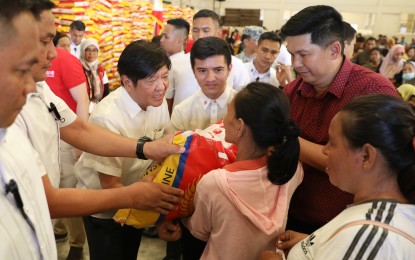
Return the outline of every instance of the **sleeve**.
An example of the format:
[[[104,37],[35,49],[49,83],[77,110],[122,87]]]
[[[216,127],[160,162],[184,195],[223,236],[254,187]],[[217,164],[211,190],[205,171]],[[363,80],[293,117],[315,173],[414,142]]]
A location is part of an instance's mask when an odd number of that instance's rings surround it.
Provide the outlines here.
[[[209,199],[209,183],[205,175],[198,184],[194,198],[194,204],[195,210],[193,214],[189,218],[185,219],[184,224],[188,228],[192,235],[199,239],[204,241],[208,241],[212,228],[212,221],[211,217],[212,213],[211,205]]]
[[[230,82],[227,83],[236,90],[240,90],[250,83],[250,78],[249,73],[244,65],[241,60],[233,56],[232,63],[232,69],[231,74],[233,83],[229,84]]]
[[[72,55],[68,55],[69,56],[66,56],[65,66],[61,68],[64,69],[64,73],[61,73],[62,77],[62,81],[64,85],[67,89],[70,89],[79,85],[86,82],[86,79],[84,71],[82,66],[80,62],[77,58]]]
[[[190,130],[185,128],[183,117],[181,112],[180,107],[176,106],[173,110],[173,112],[171,118],[170,125],[169,129],[175,131],[179,131]]]
[[[92,168],[99,172],[113,176],[121,177],[124,158],[120,157],[106,157],[95,155],[89,153],[85,153],[85,156],[83,166]],[[98,117],[94,116],[94,111],[89,118],[89,122],[95,125],[102,127],[111,131],[117,134],[121,134],[117,127],[106,117]]]
[[[50,102],[53,102],[62,118],[66,119],[63,122],[59,121],[58,122],[60,128],[65,127],[71,124],[76,120],[77,116],[68,106],[62,99],[57,96],[52,92],[47,84],[43,84],[43,93],[45,100],[48,104],[48,106]]]
[[[172,99],[174,98],[175,90],[175,81],[174,79],[175,73],[173,68],[171,68],[171,70],[169,72],[169,86],[166,91],[165,96],[166,99]]]

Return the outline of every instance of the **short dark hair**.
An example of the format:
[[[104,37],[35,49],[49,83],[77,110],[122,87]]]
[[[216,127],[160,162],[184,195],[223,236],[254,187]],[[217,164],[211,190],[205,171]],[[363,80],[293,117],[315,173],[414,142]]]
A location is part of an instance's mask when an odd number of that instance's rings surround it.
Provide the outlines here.
[[[415,149],[414,145],[415,123],[415,113],[407,103],[400,98],[382,94],[373,94],[354,98],[341,109],[341,113],[345,115],[341,117],[341,124],[342,132],[351,148],[359,148],[366,144],[370,144],[378,150],[385,159],[390,171],[396,174],[397,179],[401,193],[412,203],[415,203]]]
[[[53,43],[55,47],[56,47],[60,39],[66,37],[69,39],[70,39],[69,35],[66,34],[61,32],[58,32],[53,39]]]
[[[204,60],[210,57],[215,56],[224,56],[227,65],[229,66],[232,61],[232,55],[230,51],[229,46],[224,40],[217,37],[206,37],[197,40],[192,47],[190,54],[190,58],[192,67],[193,69],[195,64],[195,59]]]
[[[290,18],[281,29],[281,33],[285,36],[295,36],[307,34],[311,34],[311,43],[319,46],[323,48],[326,48],[335,41],[339,41],[343,51],[344,47],[342,18],[341,14],[331,6],[317,5],[305,8]]]
[[[167,24],[174,26],[177,29],[184,29],[185,31],[186,36],[188,36],[190,29],[190,23],[185,20],[181,18],[174,18],[176,19],[171,19],[167,21]]]
[[[264,32],[264,33],[260,35],[258,42],[258,46],[264,40],[269,40],[274,42],[278,42],[281,46],[282,42],[281,38],[277,35],[278,34],[272,31],[268,31],[270,32]]]
[[[352,42],[355,37],[356,33],[356,30],[352,27],[350,23],[343,21],[343,37],[345,41],[349,44]]]
[[[377,39],[371,36],[372,37],[367,37],[369,38],[365,39],[364,44],[364,47],[368,41],[373,41],[377,42]]]
[[[167,54],[161,47],[154,43],[149,42],[144,40],[139,40],[131,43],[123,50],[119,59],[118,64],[118,71],[120,76],[125,75],[132,81],[135,87],[139,80],[153,76],[158,71],[165,66],[170,70],[171,66],[171,62]]]
[[[290,118],[290,104],[287,96],[283,91],[270,84],[261,82],[252,82],[235,95],[234,99],[235,115],[236,118],[241,118],[251,131],[255,142],[260,148],[266,149],[270,147],[274,148],[271,154],[268,158],[268,178],[272,183],[280,185],[287,183],[295,174],[298,164],[300,149],[298,137],[301,133],[300,129]]]
[[[219,27],[220,27],[220,19],[218,15],[218,14],[211,10],[205,9],[203,9],[199,11],[193,16],[193,20],[197,19],[198,18],[210,18],[215,21],[216,21]]]
[[[70,30],[74,30],[74,29],[78,31],[84,31],[86,30],[86,26],[83,22],[79,20],[77,20],[73,21],[70,25]]]
[[[382,56],[382,52],[380,48],[379,47],[375,47],[373,48],[368,52],[371,53],[374,51],[378,51]]]
[[[39,9],[36,7],[43,1],[39,0],[7,0],[5,1],[0,1],[0,45],[7,42],[12,39],[15,34],[15,29],[12,25],[13,19],[19,15],[24,12],[31,12],[37,20],[39,17]]]

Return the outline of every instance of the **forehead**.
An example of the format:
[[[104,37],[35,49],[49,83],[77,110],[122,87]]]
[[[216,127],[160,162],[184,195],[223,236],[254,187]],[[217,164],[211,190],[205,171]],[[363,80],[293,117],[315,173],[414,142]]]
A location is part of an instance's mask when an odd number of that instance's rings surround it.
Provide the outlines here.
[[[44,11],[40,14],[40,21],[38,22],[39,32],[41,38],[47,36],[52,36],[52,37],[56,34],[56,30],[54,20],[53,14],[48,10]],[[67,37],[62,37],[65,38]]]
[[[317,48],[321,48],[317,45],[311,43],[311,35],[309,34],[305,34],[303,35],[293,36],[289,36],[286,38],[287,42],[287,48],[290,53],[295,53],[301,51],[305,51]]]
[[[9,71],[4,68],[18,66],[21,64],[29,63],[33,63],[36,59],[38,55],[38,40],[39,42],[38,28],[35,21],[33,17],[30,13],[26,12],[19,15],[13,19],[12,24],[15,30],[14,36],[11,40],[6,42],[0,46],[0,57],[1,57],[9,61],[0,63],[0,75],[4,72],[9,73]]]
[[[176,28],[172,25],[168,24],[166,24],[164,28],[163,32],[168,34],[173,32],[175,29]]]
[[[267,40],[268,39],[261,41],[261,42],[258,47],[261,48],[261,47],[265,47],[270,49],[279,50],[280,48],[280,43],[276,41]]]
[[[213,29],[219,26],[217,24],[212,18],[208,17],[201,17],[193,20],[193,27],[196,28],[209,28]]]
[[[197,59],[195,59],[195,68],[211,68],[222,67],[226,67],[226,63],[225,58],[223,55],[216,55],[207,58],[203,60]]]
[[[76,29],[72,29],[71,31],[70,29],[70,33],[73,35],[79,36],[83,36],[84,35],[84,31],[80,31]]]

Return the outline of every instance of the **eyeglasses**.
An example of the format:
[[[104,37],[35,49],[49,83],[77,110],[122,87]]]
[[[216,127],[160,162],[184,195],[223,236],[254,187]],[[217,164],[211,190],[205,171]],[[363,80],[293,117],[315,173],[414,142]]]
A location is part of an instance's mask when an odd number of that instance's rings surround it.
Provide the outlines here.
[[[98,53],[98,49],[94,48],[95,49],[85,49],[85,53]]]

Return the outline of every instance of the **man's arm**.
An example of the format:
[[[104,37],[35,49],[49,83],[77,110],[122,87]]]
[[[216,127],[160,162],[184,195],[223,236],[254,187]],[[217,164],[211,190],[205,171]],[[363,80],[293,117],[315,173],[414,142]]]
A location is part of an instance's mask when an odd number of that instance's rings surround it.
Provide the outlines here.
[[[51,184],[47,174],[42,177],[43,183],[51,216],[53,218],[70,217],[91,215],[96,213],[119,208],[133,208],[145,210],[152,210],[162,214],[168,214],[168,210],[176,209],[182,195],[184,191],[165,185],[152,182],[139,181],[131,185],[119,188],[96,190],[90,190],[66,188],[55,189]]]
[[[85,82],[83,83],[70,89],[70,92],[72,96],[77,103],[76,112],[77,116],[82,119],[87,121],[89,116],[89,99],[88,97],[86,84]]]
[[[61,139],[79,149],[86,152],[101,156],[110,157],[124,157],[135,158],[137,157],[136,152],[137,140],[132,138],[125,137],[114,133],[110,131],[77,118],[73,123],[65,127],[60,128]],[[144,153],[147,158],[157,161],[162,161],[169,155],[175,153],[183,153],[186,148],[171,144],[171,140],[164,138],[151,142],[147,142],[144,146]]]
[[[323,154],[322,150],[324,146],[314,143],[311,142],[302,138],[299,138],[300,144],[300,161],[301,161],[315,168],[324,172],[327,166],[327,156]]]

